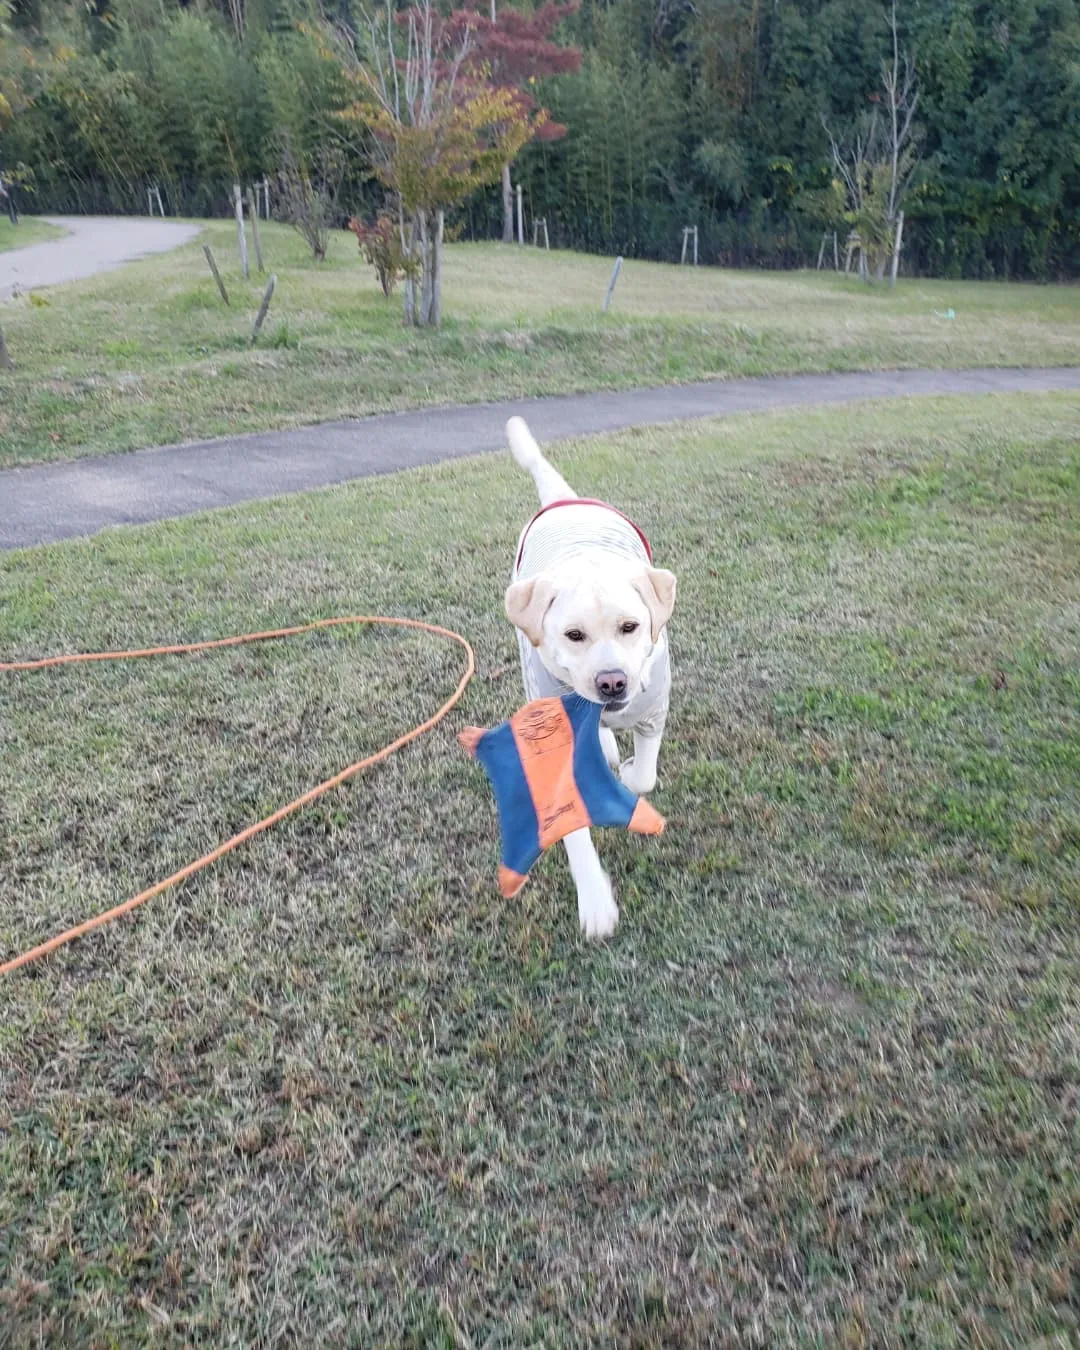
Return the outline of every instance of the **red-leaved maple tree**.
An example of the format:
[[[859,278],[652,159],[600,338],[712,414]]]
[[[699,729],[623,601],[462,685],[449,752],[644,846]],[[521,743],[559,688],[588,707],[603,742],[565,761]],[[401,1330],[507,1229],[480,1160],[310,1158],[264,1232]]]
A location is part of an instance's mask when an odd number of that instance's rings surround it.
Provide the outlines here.
[[[534,111],[537,105],[529,89],[539,79],[580,70],[582,57],[580,48],[561,45],[551,37],[559,23],[580,9],[580,0],[559,3],[549,0],[530,14],[506,6],[497,11],[496,0],[475,0],[470,6],[473,41],[470,58],[475,66],[483,66],[488,81],[495,87],[514,91],[527,110]],[[513,208],[510,167],[508,162],[502,169],[503,221],[503,242],[513,242]],[[535,140],[554,140],[566,135],[567,127],[548,118],[536,120]]]

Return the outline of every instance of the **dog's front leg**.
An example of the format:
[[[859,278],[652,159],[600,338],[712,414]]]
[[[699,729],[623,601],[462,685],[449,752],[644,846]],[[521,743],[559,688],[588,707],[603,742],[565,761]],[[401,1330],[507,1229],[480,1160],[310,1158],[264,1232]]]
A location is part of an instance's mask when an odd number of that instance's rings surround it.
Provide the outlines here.
[[[617,924],[619,916],[610,881],[601,865],[588,829],[581,829],[568,834],[563,840],[576,889],[580,927],[588,938],[597,939],[610,936]]]
[[[620,765],[619,749],[615,733],[609,728],[601,726],[599,734],[601,747],[606,761],[611,768],[617,770]]]
[[[623,784],[636,795],[644,796],[653,791],[656,785],[658,756],[663,734],[647,734],[634,730],[634,757],[620,766],[620,778]]]

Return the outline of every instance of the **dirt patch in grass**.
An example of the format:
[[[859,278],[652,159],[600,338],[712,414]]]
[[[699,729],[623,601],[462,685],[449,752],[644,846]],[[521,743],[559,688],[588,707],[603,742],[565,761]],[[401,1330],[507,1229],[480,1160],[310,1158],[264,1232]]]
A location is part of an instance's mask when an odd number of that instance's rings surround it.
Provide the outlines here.
[[[514,902],[497,895],[495,814],[482,776],[445,730],[167,898],[0,988],[0,1338],[14,1345],[129,1340],[408,1345],[1026,1344],[1071,1342],[1080,1331],[1077,1140],[1080,1070],[1080,586],[1077,399],[1053,395],[821,410],[647,431],[560,448],[557,460],[577,487],[614,500],[646,524],[659,559],[680,573],[675,701],[656,802],[671,824],[659,841],[608,832],[602,842],[625,918],[607,947],[582,943],[563,861],[553,854]],[[430,711],[455,683],[458,656],[423,639],[369,631],[162,663],[0,681],[0,951],[11,952],[125,896]],[[530,486],[510,465],[487,458],[0,559],[0,648],[6,656],[203,637],[363,608],[428,617],[470,634],[482,666],[459,720],[492,723],[518,702],[514,645],[499,600]]]

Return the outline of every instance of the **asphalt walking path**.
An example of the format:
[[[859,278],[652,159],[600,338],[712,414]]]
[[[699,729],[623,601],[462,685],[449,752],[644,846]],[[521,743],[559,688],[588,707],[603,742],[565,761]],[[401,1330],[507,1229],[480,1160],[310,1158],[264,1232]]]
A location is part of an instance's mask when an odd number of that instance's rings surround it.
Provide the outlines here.
[[[17,289],[23,292],[86,278],[150,255],[169,251],[199,236],[201,225],[130,217],[70,217],[48,216],[40,218],[67,231],[62,238],[0,252],[0,302],[7,300]]]
[[[712,416],[871,399],[1080,389],[1080,367],[867,372],[740,379],[617,392],[605,392],[427,409],[8,470],[0,473],[0,552],[93,534],[109,526],[141,524],[505,448],[505,424],[510,415],[524,415],[540,442]]]

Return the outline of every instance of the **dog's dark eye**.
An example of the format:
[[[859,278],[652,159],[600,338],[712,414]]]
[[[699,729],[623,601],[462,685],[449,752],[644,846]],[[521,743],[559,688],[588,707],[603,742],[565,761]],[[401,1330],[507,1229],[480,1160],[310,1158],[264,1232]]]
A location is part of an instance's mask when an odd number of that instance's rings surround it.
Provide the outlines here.
[[[640,626],[636,621],[629,621],[621,625],[621,633],[628,635],[634,633]]]
[[[579,629],[571,629],[566,632],[565,636],[570,642],[579,643],[585,641],[585,634]]]

